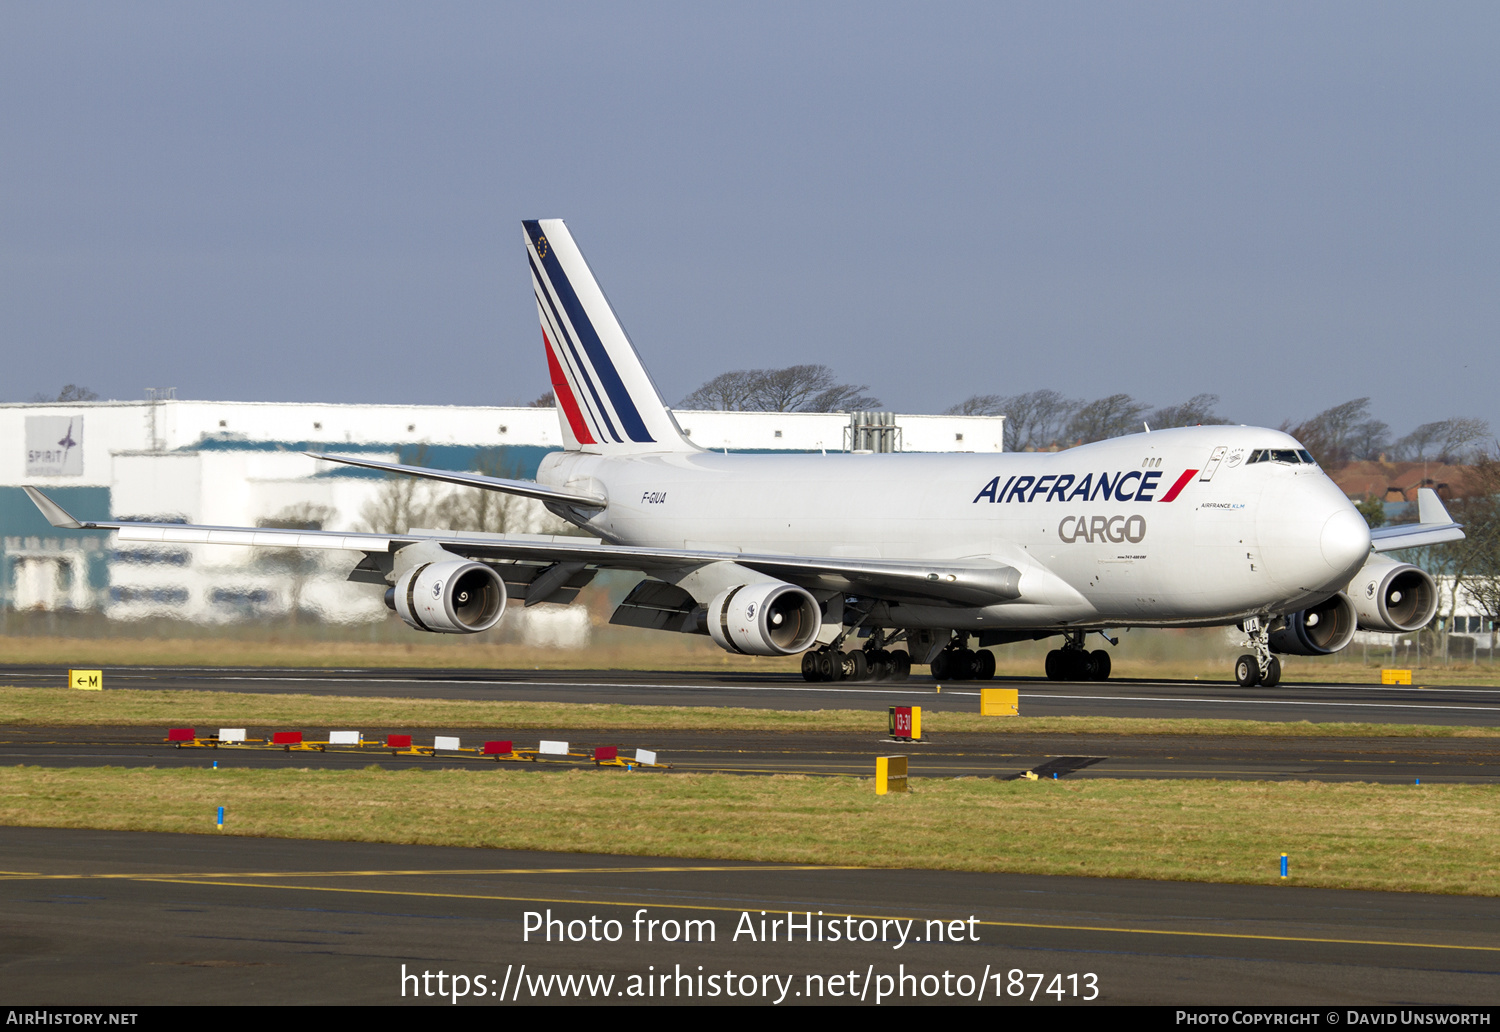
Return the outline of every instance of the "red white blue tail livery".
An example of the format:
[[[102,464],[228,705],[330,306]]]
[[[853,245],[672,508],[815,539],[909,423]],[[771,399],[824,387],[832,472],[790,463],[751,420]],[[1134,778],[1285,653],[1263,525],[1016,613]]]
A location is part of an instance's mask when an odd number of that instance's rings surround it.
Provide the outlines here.
[[[612,454],[696,450],[681,433],[563,220],[525,220],[524,234],[552,385],[568,449]]]

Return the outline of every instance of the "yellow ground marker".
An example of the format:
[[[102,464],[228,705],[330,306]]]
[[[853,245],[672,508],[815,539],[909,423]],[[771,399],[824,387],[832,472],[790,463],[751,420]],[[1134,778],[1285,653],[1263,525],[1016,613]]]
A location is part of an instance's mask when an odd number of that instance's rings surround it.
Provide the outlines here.
[[[1019,689],[995,688],[980,688],[980,711],[983,716],[1019,716]]]
[[[1381,683],[1385,685],[1412,685],[1412,672],[1408,669],[1399,669],[1383,668]]]
[[[904,793],[908,791],[908,780],[907,775],[908,761],[906,756],[884,756],[876,758],[876,795],[882,795],[891,792]]]
[[[102,670],[82,670],[70,669],[68,674],[70,687],[74,689],[102,691]]]

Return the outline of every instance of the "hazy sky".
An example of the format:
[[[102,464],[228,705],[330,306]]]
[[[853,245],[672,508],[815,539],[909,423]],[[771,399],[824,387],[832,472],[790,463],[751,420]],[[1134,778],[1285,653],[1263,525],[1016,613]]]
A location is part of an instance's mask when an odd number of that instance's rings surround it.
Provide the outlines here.
[[[1273,425],[1364,394],[1399,435],[1420,421],[1473,414],[1500,426],[1500,5],[1484,4],[516,4],[4,4],[0,8],[0,400],[19,401],[74,381],[123,399],[160,384],[191,398],[493,404],[525,402],[546,389],[545,364],[521,245],[521,218],[565,217],[670,403],[724,369],[824,362],[902,411],[939,411],[969,395],[1050,387],[1088,399],[1123,390],[1157,406],[1217,392],[1225,417]]]

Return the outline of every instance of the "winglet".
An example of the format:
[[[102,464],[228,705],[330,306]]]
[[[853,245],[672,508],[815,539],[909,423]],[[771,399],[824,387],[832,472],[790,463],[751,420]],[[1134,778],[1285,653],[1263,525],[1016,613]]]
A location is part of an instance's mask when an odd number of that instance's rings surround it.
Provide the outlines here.
[[[1421,487],[1418,491],[1418,508],[1419,524],[1448,524],[1454,522],[1434,489]]]
[[[58,504],[34,487],[24,486],[24,490],[52,526],[65,529],[83,529],[85,525],[76,519]]]

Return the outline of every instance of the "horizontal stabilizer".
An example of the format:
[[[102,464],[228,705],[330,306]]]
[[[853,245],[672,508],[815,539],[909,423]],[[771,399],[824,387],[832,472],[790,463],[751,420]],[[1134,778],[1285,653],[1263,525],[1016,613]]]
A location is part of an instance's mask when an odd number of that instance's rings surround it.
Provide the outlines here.
[[[305,452],[308,456],[322,460],[391,473],[405,475],[525,497],[545,502],[554,502],[586,509],[601,510],[606,507],[606,500],[600,497],[556,490],[530,481],[522,481],[493,477],[477,473],[442,470],[383,462],[347,456]]]
[[[25,486],[24,490],[52,526],[65,529],[83,529],[85,525],[76,519],[59,505],[36,488]]]

